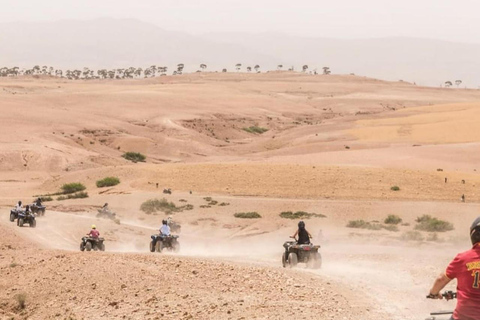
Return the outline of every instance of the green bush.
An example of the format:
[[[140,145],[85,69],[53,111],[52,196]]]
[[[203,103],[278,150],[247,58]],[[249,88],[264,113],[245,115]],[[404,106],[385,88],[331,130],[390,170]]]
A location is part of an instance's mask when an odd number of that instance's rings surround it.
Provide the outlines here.
[[[393,191],[398,191],[401,189],[397,186],[392,186],[390,189]]]
[[[236,213],[235,212],[234,217],[238,218],[247,219],[256,219],[261,218],[261,215],[256,212],[239,212],[241,213]]]
[[[42,196],[41,198],[40,196],[41,202],[43,202],[53,201],[53,198],[50,196]]]
[[[122,155],[123,159],[124,158],[135,163],[140,162],[145,162],[146,158],[146,156],[140,153],[134,152],[127,152]]]
[[[408,231],[403,234],[402,233],[401,239],[407,241],[423,241],[424,239],[423,235],[420,232],[416,231]]]
[[[302,211],[293,212],[291,211],[288,211],[280,213],[280,217],[288,219],[306,219],[314,217],[321,218],[325,218],[326,216],[322,214],[310,213]]]
[[[121,182],[120,181],[117,177],[106,177],[106,178],[96,181],[96,186],[100,188],[104,187],[108,187],[117,185]]]
[[[268,129],[256,126],[250,126],[242,129],[247,132],[256,134],[260,134],[264,133],[268,131]]]
[[[416,231],[417,230],[432,232],[444,232],[449,231],[454,229],[454,227],[452,223],[446,221],[440,220],[429,215],[425,215],[421,216],[416,219],[417,224],[415,227]]]
[[[229,203],[223,202],[218,205],[220,206],[227,206],[231,204]]]
[[[158,210],[167,214],[173,214],[171,213],[181,212],[185,210],[193,210],[194,206],[190,204],[185,205],[177,207],[173,202],[169,202],[164,198],[160,200],[156,199],[152,199],[148,200],[141,204],[140,210],[148,214],[156,213]]]
[[[382,225],[381,227],[386,230],[389,231],[395,232],[399,231],[398,227],[395,225]]]
[[[59,201],[71,199],[87,198],[89,197],[87,192],[77,192],[79,193],[69,194],[65,196],[60,196],[56,199]]]
[[[355,228],[373,230],[381,230],[382,228],[382,226],[380,224],[376,223],[372,223],[362,220],[352,220],[347,223],[347,227],[350,228]]]
[[[402,220],[399,216],[395,215],[389,215],[384,221],[385,225],[386,224],[396,225],[402,222]]]
[[[86,188],[83,184],[79,183],[68,183],[70,184],[65,184],[61,187],[63,195],[64,194],[69,194],[85,190]]]

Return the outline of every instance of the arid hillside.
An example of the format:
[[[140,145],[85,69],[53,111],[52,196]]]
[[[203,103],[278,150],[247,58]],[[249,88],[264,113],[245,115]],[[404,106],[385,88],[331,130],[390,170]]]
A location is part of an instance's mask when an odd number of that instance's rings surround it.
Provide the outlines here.
[[[2,207],[0,253],[0,317],[18,319],[283,319],[296,316],[302,319],[416,319],[426,317],[432,309],[452,309],[452,303],[423,300],[432,280],[456,253],[469,247],[467,228],[480,209],[479,134],[476,124],[480,118],[480,90],[425,88],[404,82],[387,82],[355,76],[313,75],[288,72],[274,72],[259,74],[229,73],[202,73],[137,80],[110,80],[72,81],[46,77],[0,78],[0,203]],[[299,219],[305,220],[314,242],[321,245],[323,264],[320,270],[307,269],[303,264],[293,270],[281,268],[282,244],[294,233]],[[150,237],[169,215],[181,225],[179,254],[149,252]],[[48,199],[46,217],[38,217],[36,228],[22,227],[8,221],[9,211],[19,199],[28,205],[40,194]],[[106,252],[78,252],[80,240],[94,223],[105,238]],[[81,183],[89,197],[69,199],[59,193],[64,184]],[[442,231],[425,228],[418,219],[425,215],[444,221]],[[117,221],[96,217],[97,211],[106,201],[116,213]],[[98,187],[97,181],[106,177],[119,178],[119,185]],[[127,152],[142,153],[146,160],[133,163],[124,157]],[[153,203],[163,203],[157,211],[145,209]],[[396,224],[385,223],[389,215],[397,216]],[[171,187],[171,195],[161,192]]]

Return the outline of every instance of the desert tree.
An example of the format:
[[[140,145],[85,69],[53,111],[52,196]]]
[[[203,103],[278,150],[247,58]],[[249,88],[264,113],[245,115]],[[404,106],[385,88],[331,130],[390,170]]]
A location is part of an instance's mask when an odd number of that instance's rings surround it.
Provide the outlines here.
[[[222,70],[222,73],[226,73],[227,71],[226,67],[225,69],[224,67]]]
[[[203,70],[205,70],[207,67],[207,65],[205,64],[200,64],[200,68]]]
[[[247,72],[251,72],[252,68],[249,66],[246,68]]]
[[[452,82],[450,81],[446,81],[445,83],[445,87],[448,88],[452,86]]]
[[[303,65],[302,67],[302,71],[305,72],[308,70],[308,65]]]
[[[283,66],[284,65],[280,64],[277,66],[277,70],[282,70]]]
[[[255,71],[258,73],[260,68],[260,67],[258,64],[254,66]]]
[[[185,64],[181,63],[177,65],[177,69],[175,74],[181,74],[183,73],[184,65]]]
[[[458,89],[459,85],[463,84],[462,83],[462,80],[457,80],[456,79],[455,84],[457,87]]]
[[[240,70],[242,66],[242,64],[240,63],[238,63],[235,65],[237,72],[240,71]]]
[[[323,67],[322,70],[323,68],[323,73],[324,75],[328,75],[331,74],[330,68],[328,67]]]

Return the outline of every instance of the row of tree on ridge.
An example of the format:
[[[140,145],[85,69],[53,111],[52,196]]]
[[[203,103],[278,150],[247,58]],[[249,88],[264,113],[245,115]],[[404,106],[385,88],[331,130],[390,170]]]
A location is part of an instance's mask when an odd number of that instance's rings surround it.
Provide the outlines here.
[[[69,70],[56,69],[52,67],[35,65],[32,69],[21,69],[18,67],[4,67],[0,68],[0,77],[16,76],[23,75],[36,75],[55,76],[72,80],[85,79],[120,79],[149,78],[159,76],[166,76],[169,68],[165,66],[159,66],[153,65],[144,69],[135,67],[112,69],[102,69],[94,70],[86,67],[81,70],[77,69]],[[182,62],[172,71],[172,75],[181,75],[184,71],[185,66]],[[317,69],[309,70],[309,65],[302,65],[302,72],[307,73],[318,74]],[[260,65],[256,64],[253,68],[247,65],[246,71],[260,73]],[[199,69],[195,72],[201,72],[207,69],[207,64],[200,64]],[[327,75],[331,73],[330,67],[323,67],[323,74]],[[235,70],[239,73],[242,69],[242,63],[235,64]],[[284,65],[277,65],[277,70],[284,70]],[[293,65],[287,70],[294,71]],[[222,72],[228,72],[225,67]]]

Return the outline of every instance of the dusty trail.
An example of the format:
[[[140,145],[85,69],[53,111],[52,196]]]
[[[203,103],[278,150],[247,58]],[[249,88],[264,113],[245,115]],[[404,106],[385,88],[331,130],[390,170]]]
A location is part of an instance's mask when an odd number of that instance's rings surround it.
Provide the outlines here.
[[[318,271],[306,269],[302,264],[298,266],[297,271],[313,274],[323,279],[339,283],[359,296],[355,301],[356,305],[367,308],[369,304],[377,305],[383,311],[388,313],[391,319],[420,319],[433,310],[453,308],[454,303],[425,301],[424,297],[430,283],[436,275],[448,262],[445,256],[454,256],[459,249],[458,245],[444,245],[439,251],[434,244],[427,247],[406,246],[402,244],[376,244],[362,240],[355,242],[343,241],[340,236],[326,241],[321,250],[323,261],[322,269]],[[149,236],[157,229],[144,223],[126,221],[118,225],[109,220],[94,218],[94,214],[84,214],[56,212],[47,212],[47,216],[38,218],[37,229],[18,228],[15,223],[9,223],[7,219],[1,219],[1,224],[30,241],[34,241],[45,248],[77,251],[81,236],[87,231],[91,220],[95,222],[106,238],[107,251],[114,253],[143,253],[149,256],[148,248]],[[247,238],[233,239],[213,237],[206,232],[200,235],[194,231],[189,236],[188,227],[182,232],[180,240],[182,247],[179,257],[201,258],[214,261],[228,261],[245,265],[282,269],[280,259],[283,249],[281,245],[291,230],[283,229],[262,235]]]

